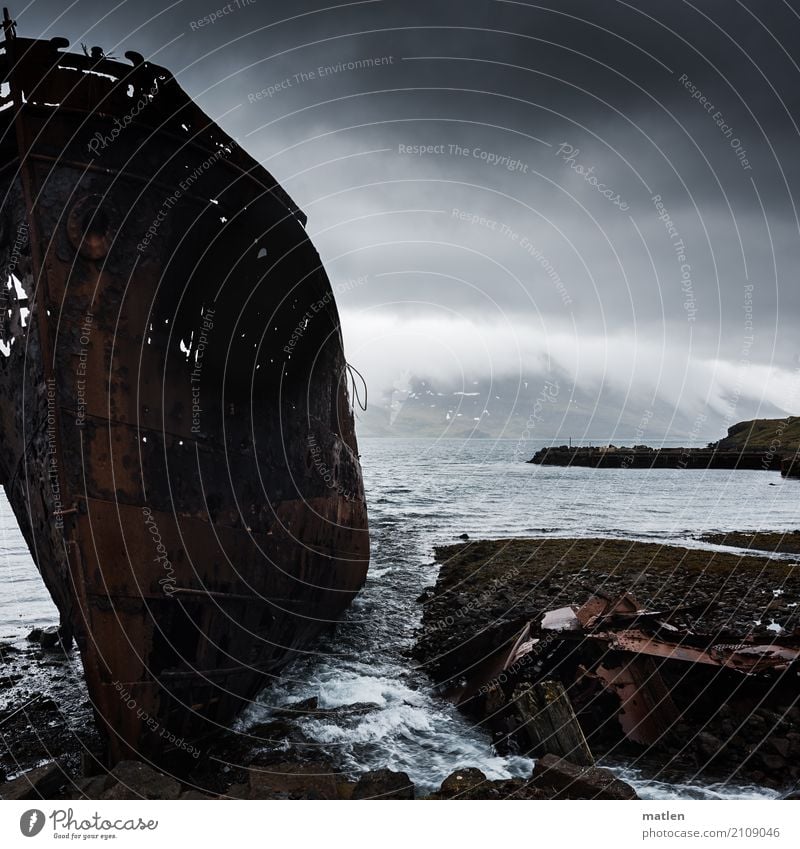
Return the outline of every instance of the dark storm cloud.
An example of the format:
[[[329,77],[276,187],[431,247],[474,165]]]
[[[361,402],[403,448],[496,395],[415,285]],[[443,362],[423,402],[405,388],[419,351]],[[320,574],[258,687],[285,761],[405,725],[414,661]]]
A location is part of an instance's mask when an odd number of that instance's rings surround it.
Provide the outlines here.
[[[793,332],[800,314],[798,198],[800,16],[789,2],[565,0],[561,2],[369,2],[345,4],[244,2],[123,3],[110,10],[104,3],[80,0],[68,8],[38,0],[17,13],[22,35],[62,35],[122,53],[133,48],[169,67],[206,110],[271,169],[309,214],[309,228],[335,281],[368,279],[340,294],[346,330],[361,339],[354,322],[420,319],[434,336],[430,321],[449,314],[470,327],[492,325],[492,345],[504,335],[493,332],[509,320],[521,338],[559,338],[554,349],[566,369],[565,328],[594,352],[594,340],[624,338],[644,348],[641,359],[658,372],[689,355],[689,374],[729,375],[715,395],[725,394],[736,373],[755,395],[770,379],[747,370],[752,362],[779,370],[782,390],[766,390],[774,400],[784,389],[799,350]],[[741,353],[749,310],[755,337],[743,367]],[[548,351],[529,351],[535,362],[547,361]],[[495,351],[488,369],[504,359]]]

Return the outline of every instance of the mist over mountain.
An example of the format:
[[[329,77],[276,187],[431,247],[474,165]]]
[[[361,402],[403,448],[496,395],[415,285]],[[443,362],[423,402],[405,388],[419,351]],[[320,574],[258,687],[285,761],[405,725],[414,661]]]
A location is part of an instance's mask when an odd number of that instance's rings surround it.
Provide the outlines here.
[[[573,385],[566,375],[534,375],[526,379],[506,378],[460,382],[421,378],[406,372],[398,372],[395,380],[380,391],[371,387],[366,411],[357,410],[357,429],[361,437],[439,438],[454,439],[502,438],[516,441],[518,458],[527,459],[544,441],[554,444],[596,444],[703,445],[721,438],[734,423],[728,411],[698,407],[693,414],[659,399],[626,396],[610,386],[598,396]],[[784,412],[773,405],[763,405],[764,417],[781,417]]]

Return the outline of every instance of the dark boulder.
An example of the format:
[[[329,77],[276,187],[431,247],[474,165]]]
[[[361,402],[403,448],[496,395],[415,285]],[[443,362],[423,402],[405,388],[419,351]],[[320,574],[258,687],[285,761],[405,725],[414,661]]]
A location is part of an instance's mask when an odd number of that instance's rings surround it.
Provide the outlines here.
[[[73,638],[63,636],[58,626],[50,626],[43,628],[33,628],[26,638],[30,642],[37,643],[44,649],[69,648]]]
[[[462,800],[499,800],[510,799],[545,800],[551,798],[553,792],[547,792],[535,786],[532,781],[519,778],[489,780],[480,770],[473,768],[464,768],[453,773],[444,780],[439,790],[430,796],[431,799]]]
[[[358,702],[326,708],[319,706],[317,696],[303,701],[281,707],[273,712],[274,721],[298,720],[304,718],[314,718],[360,716],[373,711],[379,706],[375,703]],[[253,734],[252,730],[247,732]],[[254,728],[264,727],[263,725]]]
[[[78,778],[73,781],[73,785],[68,792],[67,797],[73,799],[99,799],[106,789],[106,775],[94,775],[96,776]]]
[[[532,776],[533,784],[537,787],[552,792],[552,798],[571,799],[635,799],[639,798],[631,786],[615,777],[612,772],[603,768],[579,766],[549,753],[537,760]]]
[[[39,640],[40,645],[45,649],[51,649],[56,647],[59,643],[59,629],[55,626],[51,626],[43,629]]]
[[[109,772],[105,779],[105,790],[100,798],[109,799],[155,799],[170,800],[179,798],[182,789],[180,783],[173,778],[160,772],[145,764],[137,761],[121,761]]]
[[[290,722],[284,719],[277,719],[270,722],[262,723],[249,727],[245,733],[247,737],[254,738],[260,743],[280,743],[288,739],[297,732],[297,727]]]
[[[315,713],[318,709],[318,697],[310,697],[310,698],[283,706],[279,709],[273,712],[274,717],[291,718],[298,718],[304,715]]]
[[[359,779],[352,793],[351,799],[415,799],[415,788],[408,775],[404,772],[396,772],[385,768],[365,773]]]
[[[337,776],[328,764],[320,762],[300,764],[289,762],[270,764],[260,769],[248,768],[246,781],[232,786],[224,794],[232,798],[255,799],[295,799],[332,800],[340,798]]]
[[[485,792],[488,780],[485,774],[476,768],[465,768],[452,773],[442,782],[439,792],[440,798],[474,797],[475,793]]]
[[[12,780],[0,785],[0,799],[7,800],[16,800],[56,798],[59,789],[66,781],[64,771],[58,763],[54,761],[43,766],[31,770]]]
[[[183,791],[178,799],[182,800],[207,800],[215,798],[194,789]]]

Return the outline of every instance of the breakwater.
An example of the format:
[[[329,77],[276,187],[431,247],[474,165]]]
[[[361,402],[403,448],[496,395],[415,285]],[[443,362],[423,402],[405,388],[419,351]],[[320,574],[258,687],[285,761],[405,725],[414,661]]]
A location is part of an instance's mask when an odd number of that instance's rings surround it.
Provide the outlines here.
[[[766,449],[737,450],[709,448],[653,448],[645,446],[625,447],[606,446],[600,447],[579,447],[557,446],[538,450],[528,462],[541,465],[594,467],[599,468],[637,468],[742,469],[769,471],[780,471],[782,458]]]

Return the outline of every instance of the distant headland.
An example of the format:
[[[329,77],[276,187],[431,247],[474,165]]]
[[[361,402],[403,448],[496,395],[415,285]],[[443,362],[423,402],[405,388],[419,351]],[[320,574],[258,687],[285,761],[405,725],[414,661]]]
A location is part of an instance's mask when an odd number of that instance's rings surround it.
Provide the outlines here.
[[[783,419],[757,419],[740,422],[728,428],[727,436],[702,448],[654,448],[646,445],[622,446],[578,447],[562,446],[542,448],[527,462],[543,465],[570,466],[585,466],[599,468],[676,468],[699,469],[741,469],[779,471],[786,477],[800,477],[800,417],[791,416]]]

